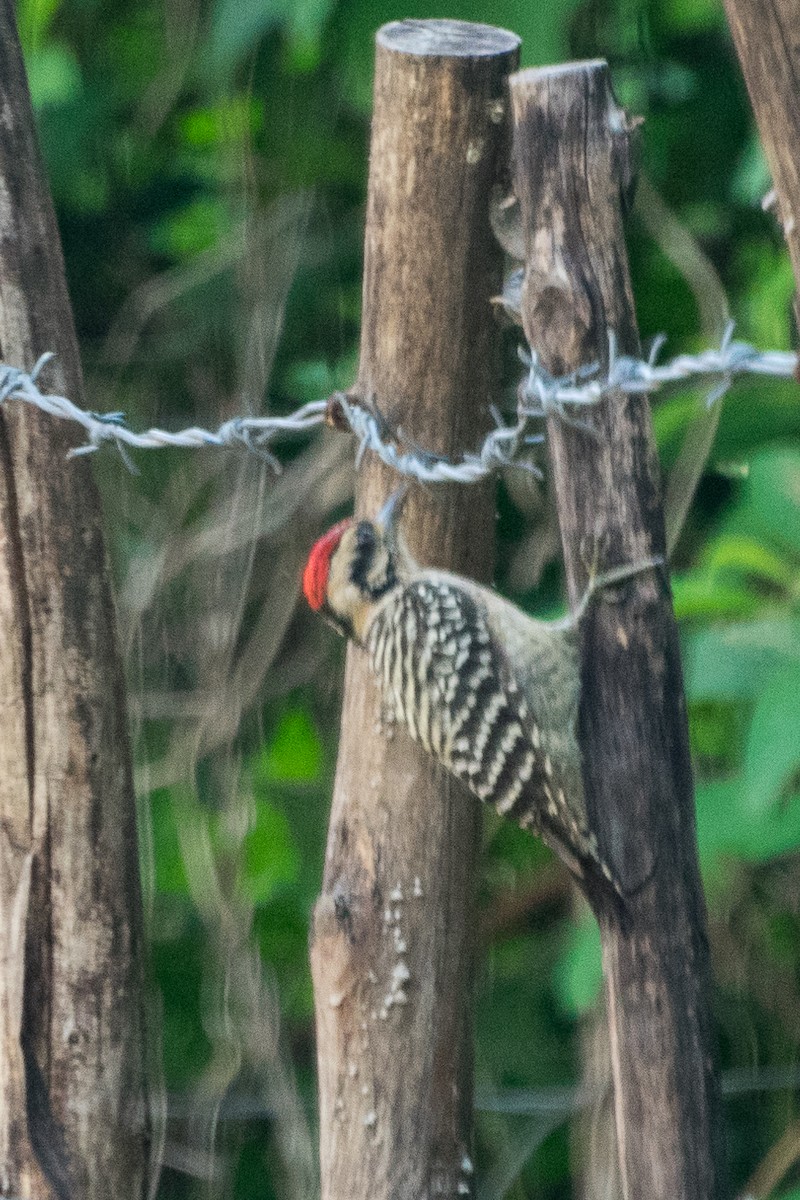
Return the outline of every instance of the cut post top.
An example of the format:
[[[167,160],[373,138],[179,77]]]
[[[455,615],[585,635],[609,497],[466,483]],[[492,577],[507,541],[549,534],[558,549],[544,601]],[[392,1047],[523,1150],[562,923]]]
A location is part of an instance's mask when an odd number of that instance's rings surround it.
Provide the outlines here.
[[[488,25],[447,19],[406,19],[389,23],[380,28],[376,36],[377,45],[381,48],[401,54],[423,57],[462,57],[469,58],[498,56],[516,51],[522,42],[514,32]]]
[[[570,62],[525,68],[514,73],[514,79],[522,83],[531,83],[543,80],[566,76],[601,74],[609,71],[607,59],[599,59],[577,60]]]

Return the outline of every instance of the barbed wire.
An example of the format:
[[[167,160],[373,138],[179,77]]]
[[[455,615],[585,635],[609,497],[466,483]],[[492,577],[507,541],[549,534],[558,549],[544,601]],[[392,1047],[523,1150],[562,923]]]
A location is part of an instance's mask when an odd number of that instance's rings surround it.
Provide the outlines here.
[[[68,458],[94,453],[105,443],[114,443],[131,469],[136,470],[128,454],[129,449],[197,448],[240,445],[264,458],[277,473],[281,468],[279,460],[269,451],[269,443],[280,435],[305,433],[325,424],[345,425],[358,440],[357,463],[369,449],[395,470],[426,483],[453,482],[473,483],[500,468],[516,464],[539,474],[534,464],[518,460],[521,448],[541,441],[543,435],[530,432],[527,417],[520,417],[516,425],[508,428],[495,413],[497,428],[488,434],[478,454],[466,454],[459,463],[419,448],[402,449],[406,439],[401,429],[390,435],[386,423],[374,407],[370,407],[342,392],[325,399],[309,402],[286,417],[236,417],[212,430],[194,426],[174,432],[155,427],[139,433],[129,427],[122,412],[104,414],[81,409],[65,396],[43,393],[36,382],[41,372],[54,356],[51,352],[41,356],[31,372],[0,363],[0,404],[11,399],[32,405],[53,416],[79,424],[86,434],[86,443],[68,451]]]
[[[347,424],[359,443],[356,458],[357,466],[367,450],[375,452],[384,463],[403,475],[412,476],[425,483],[450,482],[473,483],[485,478],[500,468],[519,466],[537,475],[542,475],[534,463],[520,457],[523,448],[542,442],[544,434],[531,432],[529,416],[520,412],[516,425],[506,426],[496,408],[492,412],[496,427],[487,434],[479,452],[465,454],[459,463],[416,447],[404,450],[396,443],[407,441],[401,428],[397,430],[393,439],[389,441],[385,422],[371,409],[340,394],[338,398]]]
[[[68,457],[75,457],[95,452],[105,443],[114,443],[122,452],[126,448],[149,450],[176,447],[192,449],[240,444],[250,451],[262,454],[276,470],[280,468],[279,462],[267,449],[267,444],[281,433],[300,433],[312,429],[325,419],[326,401],[309,402],[288,417],[238,417],[223,423],[215,432],[194,426],[175,432],[154,428],[140,433],[128,427],[123,412],[114,412],[105,414],[81,409],[65,396],[42,393],[36,382],[42,370],[55,356],[50,352],[41,356],[30,373],[0,363],[0,404],[10,399],[28,403],[53,416],[79,424],[85,431],[87,442],[69,451]]]
[[[608,368],[593,363],[565,377],[550,376],[533,350],[519,352],[529,370],[519,389],[515,424],[506,424],[498,413],[493,411],[496,427],[486,436],[480,449],[455,461],[415,446],[399,428],[392,431],[375,406],[349,393],[336,393],[329,398],[308,402],[287,416],[235,417],[212,431],[196,426],[173,432],[155,427],[139,433],[128,426],[123,412],[99,413],[81,409],[64,396],[43,393],[36,382],[42,370],[55,355],[44,353],[30,372],[0,362],[0,405],[9,400],[25,402],[51,415],[81,425],[87,440],[68,452],[70,457],[93,453],[106,443],[113,443],[133,470],[129,449],[198,448],[238,445],[261,456],[278,472],[281,464],[268,447],[278,436],[307,433],[324,424],[350,430],[358,441],[357,464],[368,449],[399,473],[427,483],[452,482],[475,483],[501,468],[516,466],[541,474],[525,453],[544,438],[531,424],[554,414],[571,423],[580,424],[572,414],[591,407],[613,392],[649,394],[669,385],[716,380],[706,400],[709,406],[719,401],[739,374],[786,378],[797,377],[798,355],[786,351],[761,351],[746,343],[733,341],[733,322],[727,325],[720,347],[677,357],[660,365],[656,361],[665,339],[656,339],[646,360],[619,354],[615,335],[609,334]]]
[[[541,364],[535,352],[522,350],[521,357],[530,370],[521,387],[522,411],[530,417],[545,417],[554,413],[564,416],[566,406],[584,407],[595,405],[606,396],[614,392],[649,394],[666,385],[706,379],[718,379],[705,401],[709,407],[719,400],[731,386],[736,376],[746,374],[788,378],[795,377],[798,369],[798,355],[792,352],[758,350],[750,344],[733,340],[734,322],[728,321],[720,345],[693,355],[681,355],[659,366],[656,361],[666,339],[663,335],[656,337],[646,360],[619,354],[616,336],[610,331],[608,365],[604,373],[596,362],[564,377],[552,377]]]

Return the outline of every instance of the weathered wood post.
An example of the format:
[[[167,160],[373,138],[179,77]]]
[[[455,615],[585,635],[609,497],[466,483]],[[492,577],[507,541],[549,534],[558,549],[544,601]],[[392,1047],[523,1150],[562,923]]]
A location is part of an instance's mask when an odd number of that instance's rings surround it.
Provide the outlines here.
[[[481,817],[476,803],[400,730],[388,741],[379,730],[379,706],[362,651],[349,650],[340,747],[322,896],[315,911],[311,950],[317,1012],[323,1200],[395,1200],[471,1193],[472,1047],[471,990],[475,935],[473,887]],[[357,392],[416,443],[451,457],[478,447],[490,423],[489,407],[498,385],[491,297],[501,286],[501,256],[489,227],[489,193],[506,156],[506,77],[518,60],[517,36],[485,26],[446,21],[406,21],[385,26],[378,34],[366,236],[361,358]],[[488,580],[493,566],[494,495],[491,485],[463,487],[414,488],[404,510],[403,532],[418,559]],[[401,481],[369,456],[358,477],[356,513],[373,515]]]
[[[595,904],[602,939],[622,1192],[626,1200],[718,1200],[726,1192],[720,1106],[709,1004],[709,971],[705,903],[698,869],[691,766],[677,633],[664,572],[648,572],[624,584],[613,601],[600,598],[589,608],[582,643],[582,700],[579,723],[589,815],[603,851],[627,892],[626,906]],[[548,371],[560,376],[592,361],[608,362],[608,333],[615,332],[622,353],[640,353],[622,224],[623,198],[631,183],[630,124],[612,96],[606,63],[593,62],[520,72],[512,78],[515,189],[520,201],[527,256],[522,312],[526,336]],[[665,553],[660,481],[647,398],[617,393],[579,416],[595,430],[592,436],[554,417],[548,420],[548,439],[571,601],[582,596],[594,557],[600,570]]]
[[[800,47],[797,36],[798,10],[794,0],[775,0],[768,5],[751,0],[725,0],[726,12],[775,188],[775,212],[785,237],[797,286],[800,292],[800,85]],[[795,319],[800,329],[800,301],[795,298]]]
[[[27,407],[8,405],[0,413],[0,962],[0,1193],[38,1200],[127,1200],[144,1196],[147,1154],[139,890],[135,817],[122,675],[95,488],[86,462],[65,460],[70,443],[67,427]],[[45,382],[81,403],[82,381],[56,223],[36,144],[33,118],[11,0],[0,1],[0,361],[28,368],[45,349],[59,355]]]

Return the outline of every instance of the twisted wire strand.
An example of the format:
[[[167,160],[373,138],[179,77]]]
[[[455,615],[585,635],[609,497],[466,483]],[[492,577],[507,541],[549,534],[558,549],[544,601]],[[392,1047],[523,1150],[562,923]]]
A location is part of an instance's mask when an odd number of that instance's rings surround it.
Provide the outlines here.
[[[550,376],[533,350],[519,352],[529,371],[519,388],[516,423],[508,424],[494,411],[496,427],[487,434],[480,449],[456,462],[411,445],[400,430],[389,431],[377,412],[350,395],[339,393],[330,398],[308,402],[287,416],[236,417],[211,430],[193,426],[173,432],[155,427],[139,433],[128,426],[121,412],[103,414],[81,409],[65,396],[42,393],[36,382],[43,368],[55,356],[44,353],[30,372],[0,362],[0,405],[10,399],[27,403],[59,419],[75,422],[85,430],[86,442],[68,452],[70,457],[93,453],[106,443],[114,443],[130,467],[129,449],[151,450],[172,447],[192,449],[238,445],[265,458],[277,473],[281,466],[268,447],[277,436],[307,433],[328,422],[331,401],[335,400],[342,419],[357,440],[357,464],[368,449],[396,471],[425,483],[476,483],[502,468],[513,466],[541,474],[526,455],[543,437],[531,424],[553,414],[575,424],[574,412],[589,408],[614,392],[650,394],[667,385],[714,380],[707,399],[708,407],[720,400],[738,375],[797,377],[798,355],[782,351],[762,351],[746,343],[733,341],[733,323],[728,324],[720,345],[693,355],[680,355],[660,365],[656,360],[665,339],[657,338],[646,360],[619,354],[615,335],[609,334],[608,369],[592,363],[565,377]]]
[[[594,405],[613,392],[650,394],[666,385],[717,379],[706,400],[708,408],[724,395],[738,375],[756,375],[789,378],[795,376],[798,368],[798,355],[792,352],[758,350],[750,344],[733,340],[734,322],[728,322],[719,347],[707,349],[694,355],[680,355],[665,363],[657,364],[656,360],[665,340],[663,336],[656,338],[646,360],[619,354],[616,335],[609,332],[608,368],[603,373],[597,363],[588,365],[565,377],[554,377],[542,366],[535,351],[521,351],[521,358],[529,369],[527,378],[522,385],[522,409],[529,417],[543,417],[555,413],[563,416],[567,406],[585,407]]]

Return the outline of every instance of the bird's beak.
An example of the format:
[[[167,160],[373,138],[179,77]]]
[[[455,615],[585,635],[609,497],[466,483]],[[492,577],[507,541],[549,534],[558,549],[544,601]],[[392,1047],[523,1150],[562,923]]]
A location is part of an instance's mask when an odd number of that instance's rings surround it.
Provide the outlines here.
[[[395,526],[410,489],[408,483],[402,483],[389,497],[377,515],[376,524],[383,530],[388,540],[393,542],[395,538]]]
[[[333,612],[326,602],[319,611],[318,615],[322,617],[325,622],[340,635],[346,638],[353,638],[353,630],[349,623],[344,620]]]

